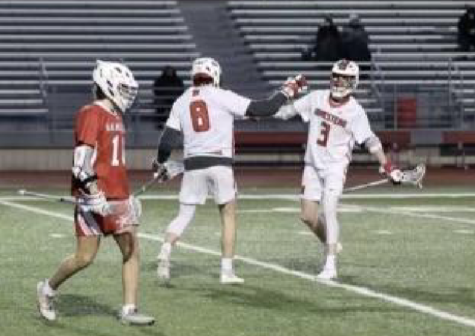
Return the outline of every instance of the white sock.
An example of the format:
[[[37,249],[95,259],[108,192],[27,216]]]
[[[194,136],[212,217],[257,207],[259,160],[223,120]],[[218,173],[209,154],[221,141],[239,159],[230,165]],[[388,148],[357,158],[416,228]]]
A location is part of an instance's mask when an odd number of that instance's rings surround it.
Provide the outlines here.
[[[166,242],[162,245],[160,253],[160,257],[163,258],[169,259],[171,253],[172,247],[171,243],[167,242]]]
[[[52,289],[49,283],[49,279],[46,279],[44,283],[43,289],[42,290],[44,294],[51,297],[55,296],[56,292],[56,291]]]
[[[335,269],[336,267],[336,256],[334,255],[327,255],[325,264],[324,268],[329,269]]]
[[[226,273],[233,272],[233,258],[222,258],[221,261],[221,271],[222,273]]]
[[[135,311],[136,309],[136,305],[134,304],[126,304],[122,306],[122,315],[126,315]]]

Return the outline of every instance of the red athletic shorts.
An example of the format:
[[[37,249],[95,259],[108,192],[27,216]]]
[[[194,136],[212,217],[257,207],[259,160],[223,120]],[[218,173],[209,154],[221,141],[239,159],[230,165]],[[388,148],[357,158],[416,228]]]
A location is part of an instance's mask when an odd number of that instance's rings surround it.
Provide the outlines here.
[[[76,206],[74,215],[76,234],[78,236],[93,236],[115,234],[119,234],[130,231],[135,226],[139,225],[138,217],[132,205],[128,199],[124,200],[116,201],[109,201],[110,204],[113,210],[113,214],[104,217],[89,211],[82,210],[80,206]]]

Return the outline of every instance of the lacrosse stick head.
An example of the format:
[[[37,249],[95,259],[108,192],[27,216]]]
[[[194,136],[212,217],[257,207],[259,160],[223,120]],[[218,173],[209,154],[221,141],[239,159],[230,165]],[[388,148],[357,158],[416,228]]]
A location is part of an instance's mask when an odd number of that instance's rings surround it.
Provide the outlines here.
[[[406,184],[411,184],[421,189],[423,187],[422,183],[425,176],[426,170],[426,165],[421,163],[411,170],[407,170],[403,171],[403,174],[401,179],[401,183]]]

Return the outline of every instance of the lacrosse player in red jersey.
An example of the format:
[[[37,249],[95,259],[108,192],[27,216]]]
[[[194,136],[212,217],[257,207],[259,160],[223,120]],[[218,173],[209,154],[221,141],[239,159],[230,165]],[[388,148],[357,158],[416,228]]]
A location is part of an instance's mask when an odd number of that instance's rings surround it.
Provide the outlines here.
[[[172,248],[194,217],[196,206],[205,203],[209,191],[213,195],[219,209],[222,225],[222,253],[220,283],[225,284],[240,284],[245,280],[235,275],[233,263],[236,230],[235,213],[236,184],[232,167],[234,151],[234,120],[247,117],[261,117],[274,115],[284,103],[293,98],[306,87],[305,78],[300,75],[288,80],[279,91],[267,99],[259,100],[252,100],[220,87],[221,79],[221,68],[217,61],[211,58],[198,58],[192,64],[191,77],[193,84],[174,103],[159,144],[157,157],[155,161],[155,169],[160,171],[170,155],[172,144],[183,134],[185,170],[179,197],[180,206],[178,215],[167,227],[165,241],[158,255],[159,262],[157,272],[158,277],[166,281],[170,279],[170,257]]]
[[[38,307],[42,317],[51,321],[57,320],[53,299],[60,285],[76,273],[90,265],[93,261],[99,248],[101,235],[112,235],[122,254],[123,305],[118,318],[125,324],[152,325],[155,319],[137,312],[137,297],[139,277],[139,248],[136,230],[140,213],[140,203],[130,194],[125,159],[125,130],[122,116],[132,105],[137,95],[138,85],[131,71],[124,65],[120,63],[98,61],[93,73],[95,101],[81,109],[76,116],[75,125],[75,143],[72,172],[72,193],[76,198],[78,204],[75,209],[74,218],[77,241],[76,252],[62,262],[52,277],[38,283],[37,288]]]
[[[397,184],[401,182],[402,172],[387,159],[380,140],[372,131],[365,111],[352,95],[358,84],[359,74],[359,67],[354,61],[340,60],[333,65],[331,75],[329,90],[316,90],[280,109],[275,118],[287,119],[298,114],[309,126],[305,159],[305,166],[302,179],[301,214],[301,219],[325,245],[325,260],[323,268],[316,278],[327,280],[337,278],[336,258],[341,246],[339,241],[340,233],[339,224],[337,218],[337,208],[340,197],[343,191],[347,170],[351,160],[352,150],[355,144],[364,145],[370,153],[374,155],[380,164],[381,170],[393,183]]]

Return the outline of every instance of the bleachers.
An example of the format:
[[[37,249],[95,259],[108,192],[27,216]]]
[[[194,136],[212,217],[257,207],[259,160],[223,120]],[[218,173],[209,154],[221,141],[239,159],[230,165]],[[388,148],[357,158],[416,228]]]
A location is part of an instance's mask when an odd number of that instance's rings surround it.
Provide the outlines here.
[[[191,60],[198,56],[195,45],[180,12],[177,1],[163,0],[138,0],[134,1],[118,0],[16,0],[14,1],[0,1],[0,43],[2,47],[0,58],[0,116],[16,116],[29,113],[43,115],[57,126],[70,127],[74,110],[82,104],[90,93],[91,73],[97,59],[124,61],[134,72],[141,87],[137,112],[146,113],[152,112],[152,84],[154,79],[160,75],[162,68],[166,65],[174,66],[182,78],[187,79]],[[58,101],[67,99],[67,104]]]
[[[310,84],[316,88],[328,86],[328,64],[318,67],[312,62],[301,61],[301,51],[313,42],[319,25],[323,20],[324,15],[331,14],[339,27],[346,26],[350,12],[358,14],[370,37],[370,46],[374,63],[372,80],[363,80],[359,96],[369,112],[379,112],[392,110],[396,100],[394,92],[417,86],[434,87],[435,92],[450,91],[452,105],[446,107],[468,116],[475,114],[473,99],[475,83],[475,62],[457,50],[456,35],[456,28],[459,17],[464,13],[468,1],[455,0],[415,1],[353,1],[331,0],[307,1],[272,1],[259,2],[243,0],[228,1],[228,10],[236,25],[250,49],[264,78],[272,84],[277,84],[289,75],[299,72],[305,73],[310,79]],[[379,100],[377,95],[382,92],[386,93],[383,100]],[[374,114],[371,119],[379,119]],[[388,124],[381,124],[382,128]]]

